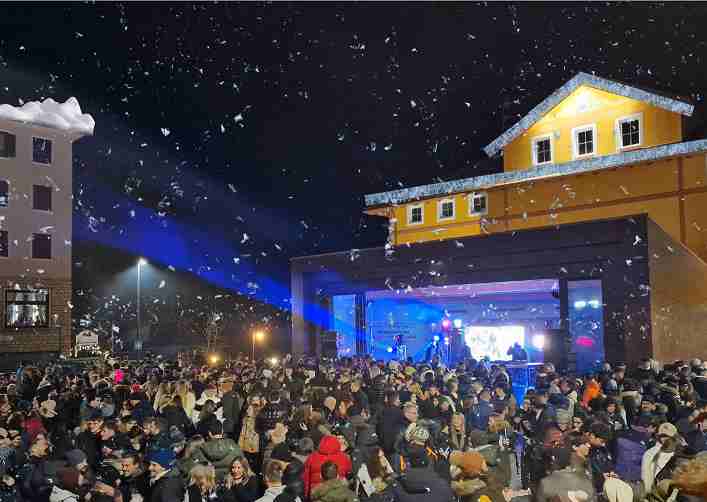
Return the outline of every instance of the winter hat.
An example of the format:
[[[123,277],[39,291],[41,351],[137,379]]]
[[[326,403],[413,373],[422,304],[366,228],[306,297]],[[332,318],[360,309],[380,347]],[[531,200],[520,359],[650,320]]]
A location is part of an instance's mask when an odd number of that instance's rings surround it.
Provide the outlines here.
[[[572,419],[572,414],[567,410],[560,408],[556,410],[556,420],[558,424],[567,424],[571,423]]]
[[[70,465],[71,467],[76,467],[87,462],[87,457],[85,453],[81,450],[77,449],[73,449],[65,453],[65,457]]]
[[[42,402],[40,406],[39,411],[40,415],[46,418],[53,418],[57,416],[56,409],[56,401],[52,400],[47,400]]]
[[[146,460],[150,463],[155,463],[163,467],[163,469],[168,470],[171,468],[176,460],[176,456],[175,452],[171,449],[161,449],[152,452],[148,455]]]
[[[79,479],[80,473],[76,468],[72,467],[65,467],[57,470],[56,474],[60,485],[65,489],[73,492],[78,489],[79,485]]]
[[[449,459],[450,465],[456,466],[460,468],[466,477],[474,477],[479,475],[484,472],[483,466],[484,468],[485,458],[479,452],[475,451],[461,452],[463,451],[455,451],[450,454]]]
[[[405,440],[409,443],[426,444],[429,439],[430,435],[428,430],[423,427],[413,423],[409,425],[405,432]]]
[[[670,437],[675,437],[678,433],[676,426],[670,423],[666,422],[660,425],[657,431],[657,435],[662,435]]]

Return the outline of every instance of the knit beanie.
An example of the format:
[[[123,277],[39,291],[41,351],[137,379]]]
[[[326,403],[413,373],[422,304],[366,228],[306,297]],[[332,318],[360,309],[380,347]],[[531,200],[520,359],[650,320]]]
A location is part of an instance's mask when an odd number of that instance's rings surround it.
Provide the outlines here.
[[[148,463],[155,463],[163,467],[163,469],[168,470],[171,468],[176,460],[176,456],[175,452],[171,449],[162,449],[151,452],[147,457]]]
[[[405,432],[405,440],[409,443],[426,444],[430,436],[429,431],[425,428],[416,424],[410,424]]]

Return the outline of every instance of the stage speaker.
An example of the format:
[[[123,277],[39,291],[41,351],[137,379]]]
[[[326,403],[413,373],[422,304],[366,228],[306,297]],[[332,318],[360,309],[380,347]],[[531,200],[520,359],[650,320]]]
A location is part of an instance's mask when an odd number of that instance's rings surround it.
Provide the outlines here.
[[[330,358],[334,358],[338,355],[337,342],[337,331],[327,331],[322,334],[321,345],[321,352],[323,357]]]

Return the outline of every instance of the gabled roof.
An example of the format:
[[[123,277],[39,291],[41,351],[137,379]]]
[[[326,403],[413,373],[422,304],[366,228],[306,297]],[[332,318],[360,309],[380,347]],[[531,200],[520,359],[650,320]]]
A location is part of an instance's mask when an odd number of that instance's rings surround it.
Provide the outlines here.
[[[489,156],[493,156],[503,148],[527,130],[579,87],[584,85],[618,95],[645,102],[657,107],[688,116],[693,115],[694,105],[681,98],[670,97],[658,92],[648,90],[616,81],[603,78],[598,76],[580,72],[531,110],[528,114],[484,148],[485,153]]]

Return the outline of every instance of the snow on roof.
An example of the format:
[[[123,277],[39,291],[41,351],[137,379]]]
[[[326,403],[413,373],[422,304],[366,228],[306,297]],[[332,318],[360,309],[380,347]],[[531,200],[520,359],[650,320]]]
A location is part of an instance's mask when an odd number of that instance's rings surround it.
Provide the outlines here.
[[[497,186],[602,170],[612,168],[618,168],[630,165],[683,155],[688,155],[707,151],[707,139],[671,144],[631,151],[556,164],[545,165],[523,170],[510,171],[408,188],[387,192],[365,195],[365,206],[371,207],[395,204],[431,197],[491,188]]]
[[[580,86],[584,85],[629,98],[648,103],[654,106],[687,116],[693,115],[694,105],[685,101],[640,88],[586,73],[580,72],[535,107],[519,121],[484,148],[485,153],[489,156],[493,156],[512,141],[522,134]]]
[[[95,122],[91,114],[83,114],[78,101],[75,97],[71,97],[63,103],[59,103],[48,97],[43,102],[33,101],[27,102],[20,107],[4,104],[0,105],[0,119],[4,119],[21,122],[31,125],[37,125],[56,129],[80,136],[93,134]]]

